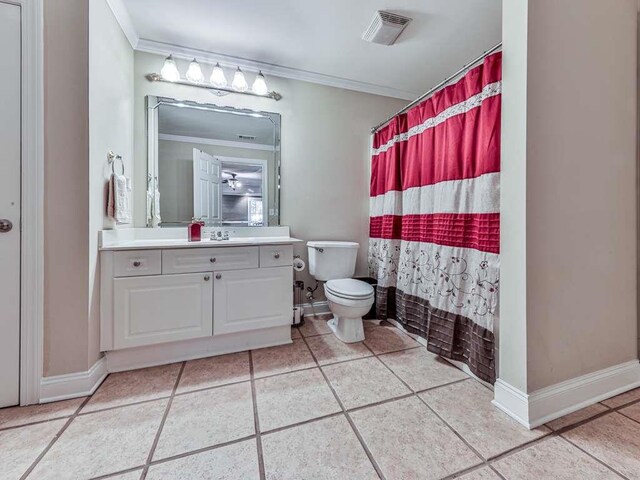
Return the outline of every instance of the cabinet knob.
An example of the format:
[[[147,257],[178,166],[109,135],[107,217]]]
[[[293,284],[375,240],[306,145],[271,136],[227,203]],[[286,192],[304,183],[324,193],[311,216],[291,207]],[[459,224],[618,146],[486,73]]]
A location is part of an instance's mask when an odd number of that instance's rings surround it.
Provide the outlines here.
[[[218,279],[218,280],[222,278],[222,276],[219,272],[217,275],[216,273],[216,279]]]
[[[216,262],[216,258],[215,257],[211,257],[210,259],[210,263],[214,263]]]
[[[274,257],[275,259],[279,259],[280,257],[280,253],[276,252],[274,255]]]
[[[204,281],[208,281],[210,280],[210,276],[209,275],[205,275],[207,276],[204,276]]]
[[[139,261],[134,261],[133,264],[134,267],[139,267],[141,266],[141,262]]]

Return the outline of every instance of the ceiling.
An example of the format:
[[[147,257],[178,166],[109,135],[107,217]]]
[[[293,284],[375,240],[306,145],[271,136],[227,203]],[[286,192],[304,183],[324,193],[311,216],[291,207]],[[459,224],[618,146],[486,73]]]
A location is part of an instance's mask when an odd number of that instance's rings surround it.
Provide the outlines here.
[[[158,130],[159,134],[202,138],[219,140],[229,142],[237,142],[261,145],[274,145],[274,126],[270,119],[253,117],[249,115],[242,115],[166,105],[159,106],[158,117]],[[238,138],[239,135],[255,137],[255,139]]]
[[[501,0],[248,0],[231,2],[226,0],[109,0],[120,5],[113,9],[128,37],[138,49],[159,52],[177,51],[188,55],[192,49],[220,56],[220,63],[250,65],[262,68],[265,74],[272,74],[409,99],[418,96],[501,40]],[[414,18],[394,45],[384,46],[365,42],[360,38],[378,8]]]

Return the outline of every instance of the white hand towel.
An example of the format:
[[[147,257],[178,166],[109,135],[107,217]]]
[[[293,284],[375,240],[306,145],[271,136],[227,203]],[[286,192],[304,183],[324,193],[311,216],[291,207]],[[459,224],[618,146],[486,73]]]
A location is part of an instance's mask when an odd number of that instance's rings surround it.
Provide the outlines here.
[[[107,209],[107,213],[109,217],[114,219],[117,224],[127,224],[131,223],[130,204],[130,185],[128,180],[124,175],[112,174],[109,181]]]
[[[155,188],[154,197],[153,219],[152,223],[154,227],[158,227],[159,226],[161,222],[160,207],[160,193],[157,187]]]

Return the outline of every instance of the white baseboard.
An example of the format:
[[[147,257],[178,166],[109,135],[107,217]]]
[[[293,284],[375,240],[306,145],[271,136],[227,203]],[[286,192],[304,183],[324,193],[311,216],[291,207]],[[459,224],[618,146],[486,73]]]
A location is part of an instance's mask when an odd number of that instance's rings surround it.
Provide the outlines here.
[[[304,311],[305,316],[312,316],[315,314],[325,314],[330,313],[330,309],[327,300],[323,301],[319,301],[313,302],[313,305],[306,303],[302,304]]]
[[[147,346],[130,348],[106,352],[107,370],[110,373],[149,367],[213,356],[291,343],[291,326],[284,326],[194,339]]]
[[[494,405],[528,428],[535,428],[550,421],[630,390],[640,386],[640,363],[637,359],[589,374],[571,379],[527,394],[500,379],[497,380],[494,389]]]
[[[42,378],[40,388],[40,403],[45,403],[90,395],[97,389],[107,375],[107,363],[105,357],[101,357],[88,371],[48,377]]]

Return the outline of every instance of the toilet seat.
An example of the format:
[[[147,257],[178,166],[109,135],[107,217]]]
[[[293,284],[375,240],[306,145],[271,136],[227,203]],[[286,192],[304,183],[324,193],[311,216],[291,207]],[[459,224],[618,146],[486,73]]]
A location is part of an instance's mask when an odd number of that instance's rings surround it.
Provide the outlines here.
[[[374,297],[374,289],[370,284],[356,279],[344,278],[346,279],[336,279],[327,281],[325,285],[325,293],[329,294],[337,299],[341,299],[349,301],[359,301],[365,303],[372,300]]]

